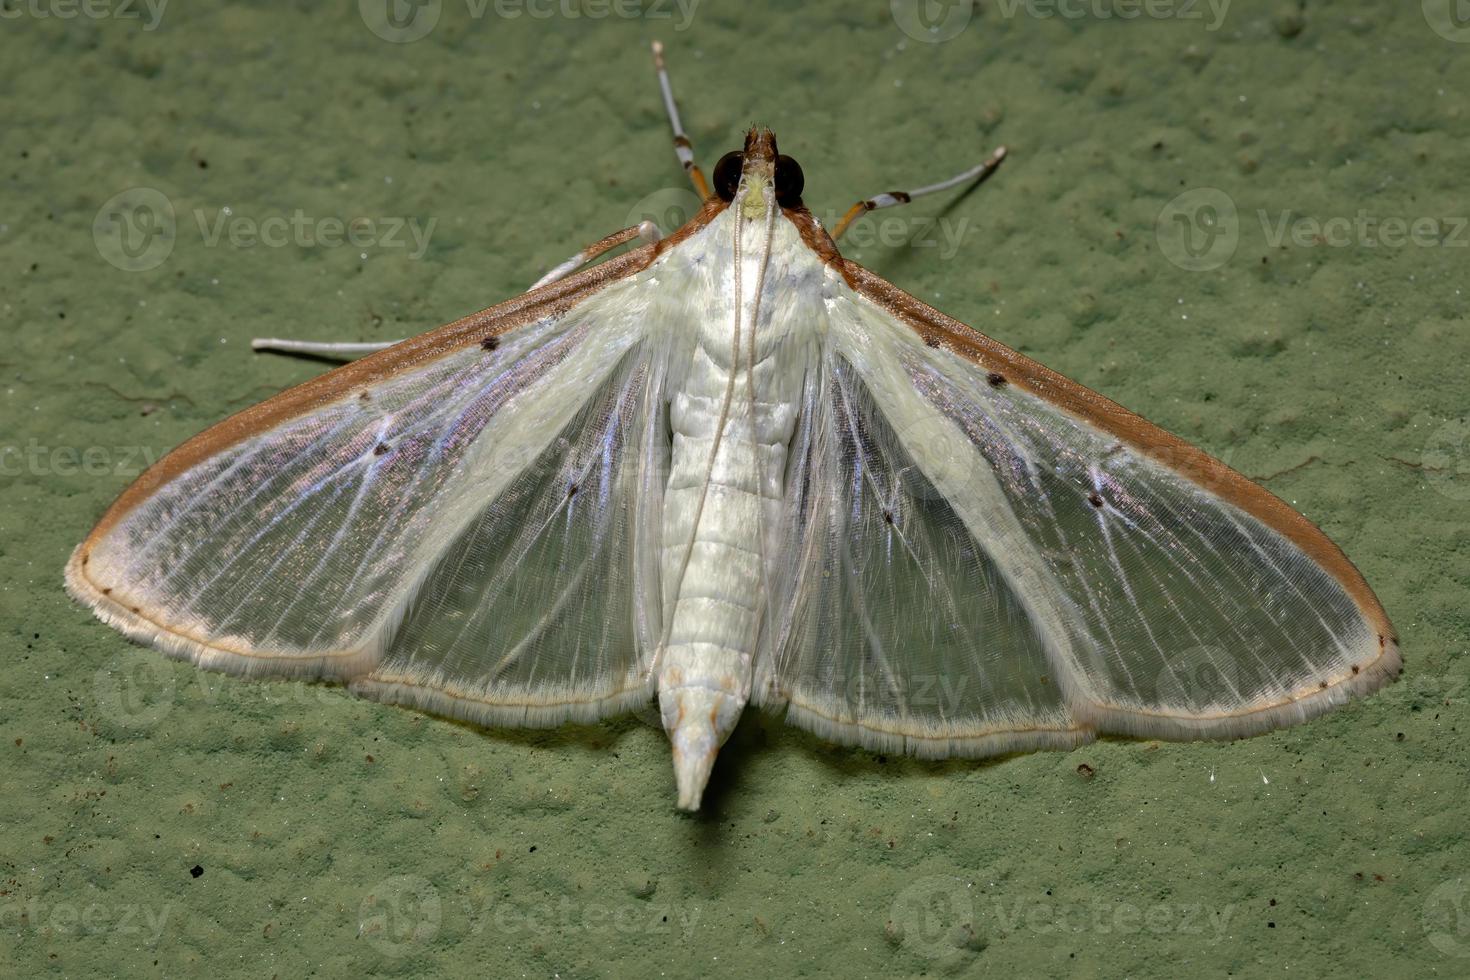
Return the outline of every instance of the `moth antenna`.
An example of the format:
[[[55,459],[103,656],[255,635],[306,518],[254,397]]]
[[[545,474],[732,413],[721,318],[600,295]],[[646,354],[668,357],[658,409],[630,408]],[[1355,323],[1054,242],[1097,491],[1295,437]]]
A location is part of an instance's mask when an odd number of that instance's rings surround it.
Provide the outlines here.
[[[685,132],[680,119],[664,57],[664,47],[660,41],[653,41],[651,47],[656,71],[665,107],[673,132],[673,140],[677,159],[689,177],[702,200],[707,200],[713,196],[704,174],[695,161],[692,143]]]

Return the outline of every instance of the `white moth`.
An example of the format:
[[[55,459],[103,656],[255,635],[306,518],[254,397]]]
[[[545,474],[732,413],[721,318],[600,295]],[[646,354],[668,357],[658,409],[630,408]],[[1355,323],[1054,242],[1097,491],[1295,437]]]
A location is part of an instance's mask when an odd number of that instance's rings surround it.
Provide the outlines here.
[[[787,720],[837,742],[933,758],[1073,747],[1106,733],[1176,739],[1239,737],[1298,722],[1389,682],[1402,668],[1393,627],[1358,571],[1313,524],[1230,468],[1102,397],[948,318],[843,257],[800,199],[801,173],[764,129],[719,163],[710,194],[680,126],[660,56],[660,78],[681,158],[707,201],[675,234],[573,275],[591,257],[656,231],[630,228],[585,250],[524,295],[354,362],[227,419],[178,447],[124,492],[68,562],[68,590],[128,636],[205,667],[244,675],[330,678],[363,695],[493,726],[544,726],[603,718],[657,700],[672,746],[679,807],[697,809],[717,752],[748,703],[785,710]],[[999,156],[952,182],[860,203],[848,216],[990,173]]]

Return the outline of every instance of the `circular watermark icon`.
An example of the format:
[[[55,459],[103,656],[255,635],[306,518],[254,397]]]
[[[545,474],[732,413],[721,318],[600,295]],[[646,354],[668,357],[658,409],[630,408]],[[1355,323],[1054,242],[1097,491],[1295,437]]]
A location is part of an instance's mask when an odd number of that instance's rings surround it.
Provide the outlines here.
[[[662,235],[667,236],[681,227],[694,217],[702,207],[702,202],[692,189],[685,187],[672,187],[658,190],[639,200],[627,213],[626,226],[635,226],[644,221],[651,221],[656,225]]]
[[[93,693],[99,708],[104,717],[125,728],[142,730],[154,726],[168,714],[176,699],[175,675],[171,665],[155,654],[118,654],[97,671],[94,677]]]
[[[405,955],[432,940],[440,928],[443,912],[442,901],[437,888],[424,877],[417,875],[400,875],[384,879],[364,897],[359,907],[359,936],[368,938],[379,950],[390,955]]]
[[[1431,435],[1422,455],[1421,465],[1426,478],[1436,492],[1449,499],[1459,501],[1470,500],[1470,421],[1459,419],[1444,423]]]
[[[392,43],[410,43],[423,38],[435,28],[442,12],[442,0],[358,0],[359,13],[364,23],[373,34],[385,41]]]
[[[1220,268],[1233,257],[1239,242],[1239,221],[1235,203],[1230,196],[1218,188],[1204,187],[1188,190],[1169,201],[1159,213],[1156,223],[1156,239],[1163,254],[1171,263],[1187,271],[1208,271]]]
[[[888,932],[899,945],[917,955],[927,958],[944,957],[969,944],[974,932],[975,907],[969,884],[954,875],[925,876],[910,884],[896,896],[890,907]]]
[[[1470,894],[1470,884],[1462,878],[1443,882],[1428,894],[1423,909],[1423,921],[1429,943],[1442,954],[1458,958],[1470,957]]]
[[[1456,43],[1470,43],[1470,3],[1465,0],[1422,0],[1422,13],[1430,28],[1441,37]]]
[[[892,19],[901,31],[912,39],[926,43],[941,43],[954,38],[968,26],[975,13],[975,0],[890,0],[889,6]]]
[[[176,237],[176,219],[172,202],[161,191],[148,187],[133,187],[113,196],[98,210],[93,223],[94,244],[102,258],[117,268],[129,272],[147,271],[161,265],[172,252]]]
[[[1200,645],[1167,655],[1164,668],[1158,675],[1155,686],[1155,696],[1158,705],[1181,709],[1196,710],[1238,702],[1241,680],[1239,664],[1223,646]]]
[[[935,477],[943,479],[940,473],[949,473],[975,456],[977,446],[959,427],[942,414],[936,413],[911,420],[893,432],[895,446],[881,446],[893,453],[882,461],[895,478],[888,492],[890,499],[881,501],[885,509],[884,519],[899,517],[896,512],[907,502],[946,501],[946,496],[920,467],[918,459],[926,459],[941,470]],[[879,447],[869,446],[870,451]]]

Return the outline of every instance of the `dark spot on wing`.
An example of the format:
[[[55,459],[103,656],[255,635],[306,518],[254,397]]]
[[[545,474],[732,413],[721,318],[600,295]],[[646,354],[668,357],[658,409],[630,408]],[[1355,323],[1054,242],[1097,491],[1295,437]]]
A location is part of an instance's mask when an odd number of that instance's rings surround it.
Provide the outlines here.
[[[893,525],[894,519],[892,512],[889,510],[885,509],[883,513],[883,518],[886,524]]]
[[[1001,387],[1007,384],[1007,378],[1003,375],[997,372],[989,372],[987,376],[988,383],[993,387]]]
[[[1095,492],[1089,494],[1088,501],[1094,508],[1099,508],[1103,507],[1104,502],[1101,496]]]
[[[372,399],[370,394],[366,389],[360,393],[359,398],[360,402],[368,402]]]
[[[568,498],[574,497],[579,489],[579,485],[576,483],[570,483],[568,490]]]
[[[391,447],[385,443],[380,443],[375,446],[373,451],[375,455],[380,456],[387,454],[391,451]]]
[[[933,348],[938,348],[942,345],[937,337],[930,335],[926,335],[923,339],[926,346]]]
[[[482,349],[489,351],[494,351],[499,347],[500,343],[499,337],[495,335],[491,335],[484,338],[481,342]]]

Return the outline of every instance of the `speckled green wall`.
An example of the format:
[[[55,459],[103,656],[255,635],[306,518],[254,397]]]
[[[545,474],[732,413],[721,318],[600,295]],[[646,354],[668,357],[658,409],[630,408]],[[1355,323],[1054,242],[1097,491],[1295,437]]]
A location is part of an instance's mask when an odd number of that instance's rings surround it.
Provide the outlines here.
[[[1451,0],[1282,3],[1219,0],[764,3],[697,0],[431,0],[417,5],[3,0],[0,5],[0,830],[0,974],[13,975],[887,976],[891,975],[1278,976],[1470,974],[1466,822],[1467,579],[1470,575],[1466,160],[1470,30]],[[68,552],[142,465],[213,421],[321,370],[319,364],[249,354],[253,335],[390,340],[507,298],[578,247],[645,213],[664,217],[687,205],[646,52],[653,37],[665,40],[689,131],[706,165],[760,121],[804,164],[811,206],[828,216],[862,195],[948,176],[1003,140],[1014,157],[983,191],[924,202],[846,242],[846,253],[924,299],[1197,442],[1290,501],[1338,541],[1373,583],[1399,628],[1409,672],[1379,696],[1293,730],[1233,744],[1107,743],[983,764],[919,764],[828,746],[751,712],[724,753],[701,815],[675,813],[666,738],[640,721],[540,734],[485,733],[312,686],[236,682],[131,646],[64,596],[60,572]]]

